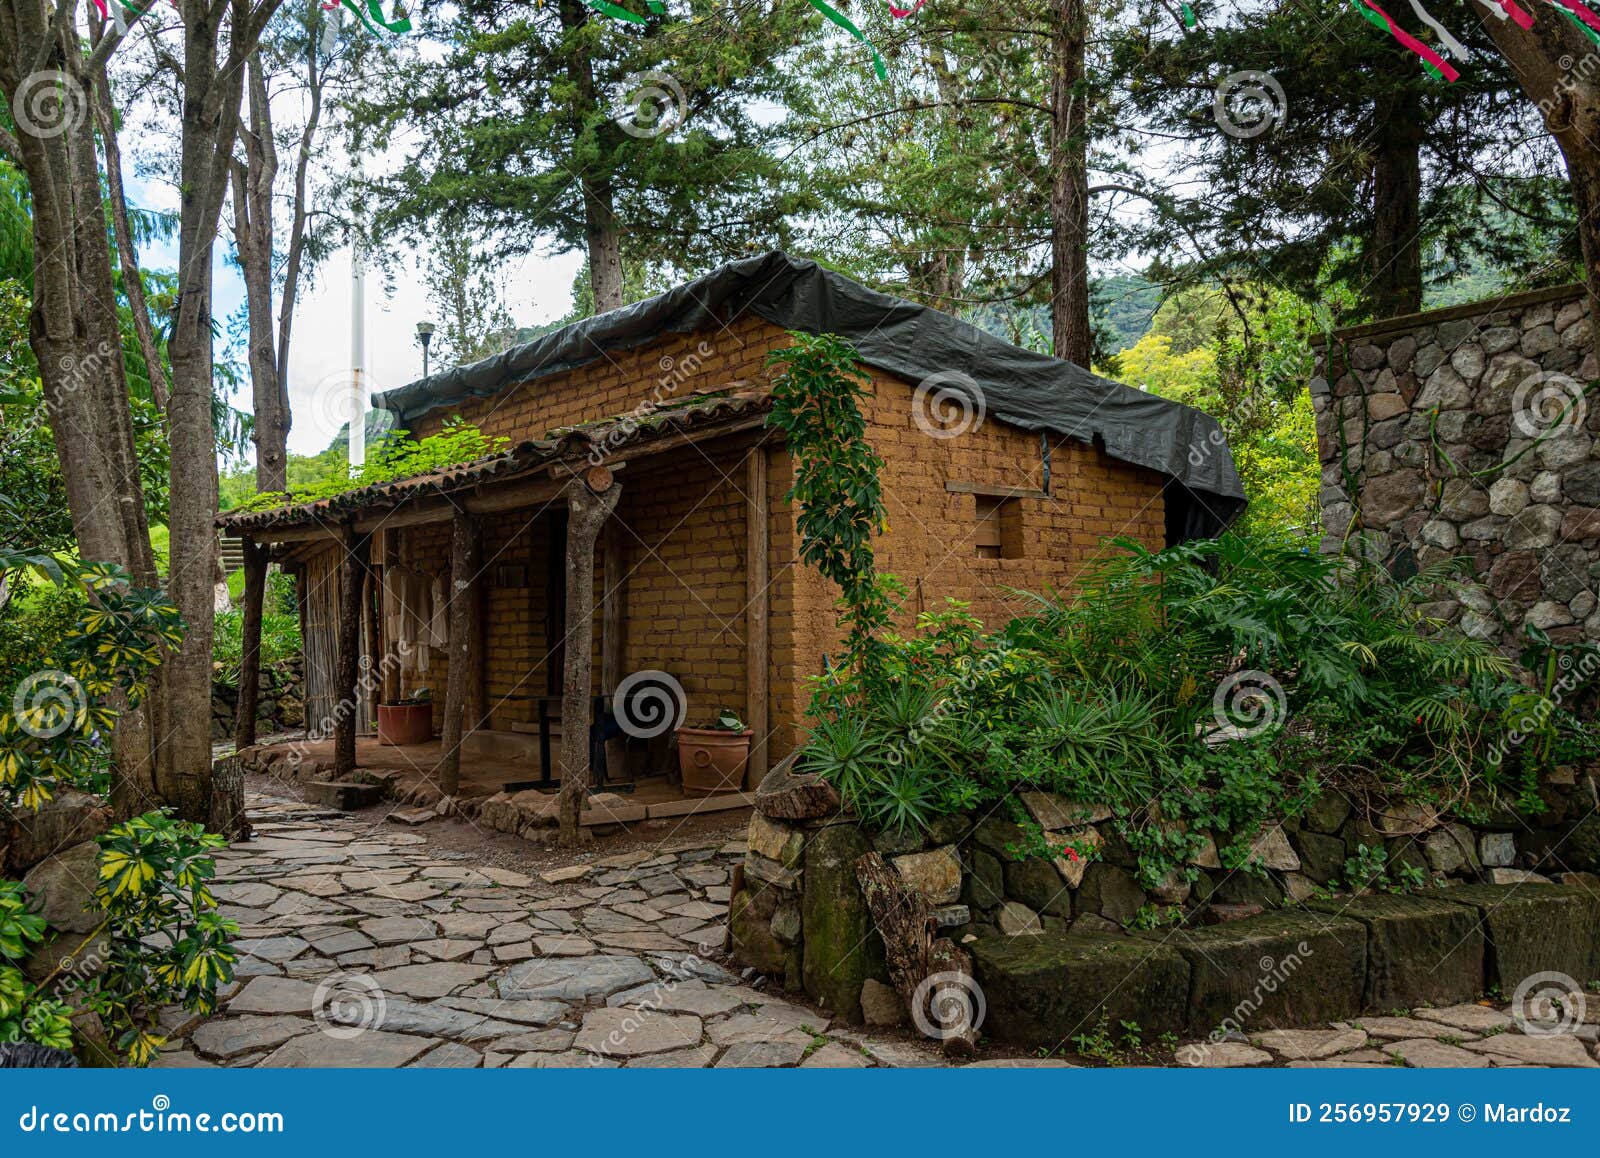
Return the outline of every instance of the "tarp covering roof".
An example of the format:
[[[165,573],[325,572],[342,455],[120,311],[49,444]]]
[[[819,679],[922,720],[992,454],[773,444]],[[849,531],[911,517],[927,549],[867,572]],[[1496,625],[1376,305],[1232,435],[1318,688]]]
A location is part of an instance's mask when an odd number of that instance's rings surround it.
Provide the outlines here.
[[[934,377],[937,388],[965,395],[989,416],[1024,429],[1102,443],[1109,457],[1160,472],[1170,478],[1166,490],[1168,541],[1216,535],[1245,508],[1244,491],[1218,422],[1200,411],[1106,379],[1074,364],[1015,346],[947,313],[878,292],[812,262],[775,252],[731,263],[655,297],[584,320],[487,359],[445,371],[373,397],[373,406],[396,413],[402,426],[430,411],[495,394],[513,385],[579,368],[604,357],[606,352],[643,346],[665,334],[718,330],[747,310],[783,329],[837,334],[853,345],[863,363],[917,384]]]

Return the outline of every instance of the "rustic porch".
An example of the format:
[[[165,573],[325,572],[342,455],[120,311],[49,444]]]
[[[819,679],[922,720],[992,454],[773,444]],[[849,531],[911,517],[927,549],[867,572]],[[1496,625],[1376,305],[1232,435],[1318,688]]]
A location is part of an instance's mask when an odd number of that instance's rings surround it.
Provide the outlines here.
[[[764,393],[743,392],[577,428],[432,475],[373,486],[310,504],[219,519],[246,540],[246,624],[259,612],[258,575],[270,557],[298,576],[305,658],[308,740],[297,747],[322,780],[349,781],[377,771],[408,782],[396,795],[412,803],[447,797],[454,811],[514,812],[494,827],[554,822],[559,807],[564,830],[743,807],[743,791],[696,798],[678,789],[671,729],[734,709],[752,732],[743,788],[752,788],[769,765],[768,535],[770,511]],[[402,747],[379,745],[371,735],[379,705],[401,702],[425,690],[433,703],[434,740]],[[646,678],[669,685],[665,723],[643,731],[628,717]],[[279,771],[280,753],[265,745],[256,760],[263,771]]]

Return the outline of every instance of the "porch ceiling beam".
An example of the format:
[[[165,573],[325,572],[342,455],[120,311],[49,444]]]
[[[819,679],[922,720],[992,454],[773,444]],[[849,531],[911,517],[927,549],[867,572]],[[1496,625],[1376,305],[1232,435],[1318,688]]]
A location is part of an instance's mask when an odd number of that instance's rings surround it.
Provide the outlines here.
[[[459,510],[478,515],[561,501],[572,478],[584,474],[583,460],[573,463],[562,461],[541,465],[537,470],[503,479],[489,479],[444,497],[431,495],[402,500],[389,508],[307,526],[270,527],[238,529],[235,533],[258,543],[336,542],[342,540],[347,525],[362,533],[452,521]],[[759,414],[707,431],[693,431],[625,445],[604,455],[605,466],[616,472],[633,462],[697,444],[720,446],[763,427],[767,416]]]

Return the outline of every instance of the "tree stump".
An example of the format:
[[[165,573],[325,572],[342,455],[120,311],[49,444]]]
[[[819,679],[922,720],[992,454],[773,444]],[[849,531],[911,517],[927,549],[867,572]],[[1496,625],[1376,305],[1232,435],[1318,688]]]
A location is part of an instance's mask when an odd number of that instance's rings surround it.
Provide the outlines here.
[[[244,793],[244,759],[238,751],[213,761],[210,811],[207,824],[208,830],[223,836],[231,842],[251,839],[252,829],[246,812]]]

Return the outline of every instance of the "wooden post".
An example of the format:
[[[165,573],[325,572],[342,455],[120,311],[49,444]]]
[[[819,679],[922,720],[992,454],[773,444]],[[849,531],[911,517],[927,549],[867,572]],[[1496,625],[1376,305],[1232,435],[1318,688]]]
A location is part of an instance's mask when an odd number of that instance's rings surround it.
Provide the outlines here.
[[[385,662],[382,681],[381,702],[392,702],[400,699],[402,674],[396,647],[399,641],[388,637],[387,624],[391,610],[389,606],[388,593],[392,586],[392,579],[399,567],[399,534],[396,529],[387,528],[382,531],[382,566],[379,605],[380,620],[385,626]]]
[[[580,817],[590,784],[589,753],[590,707],[593,679],[594,548],[601,528],[614,510],[621,490],[606,467],[595,467],[570,483],[565,490],[568,511],[565,574],[566,619],[562,705],[560,816],[560,844],[570,848],[578,843]]]
[[[379,632],[378,611],[378,572],[369,566],[363,566],[362,573],[362,682],[362,731],[371,731],[371,726],[378,721],[378,678],[384,646]]]
[[[479,525],[477,517],[461,509],[453,519],[448,630],[448,666],[446,695],[441,733],[443,753],[439,767],[440,789],[447,798],[454,798],[459,790],[460,750],[464,737],[463,725],[467,692],[473,661],[472,590],[476,586],[479,551]]]
[[[753,732],[746,774],[748,787],[754,788],[768,771],[768,709],[770,662],[769,641],[769,594],[770,572],[766,447],[758,444],[751,450],[747,467],[747,524],[746,663],[747,697],[745,722]]]
[[[345,779],[356,770],[357,693],[363,591],[371,533],[361,533],[346,525],[343,538],[344,557],[341,561],[340,590],[334,696],[334,779]]]
[[[603,555],[604,565],[602,615],[601,672],[601,693],[608,698],[613,695],[624,676],[625,625],[627,585],[626,532],[619,519],[613,516],[605,522],[603,537]],[[606,741],[606,764],[608,776],[614,778],[624,771],[626,756],[625,738],[618,736]]]
[[[268,559],[268,549],[247,536],[242,539],[245,578],[242,626],[242,651],[235,725],[235,750],[256,744],[256,720],[260,679],[260,647],[264,598]]]

